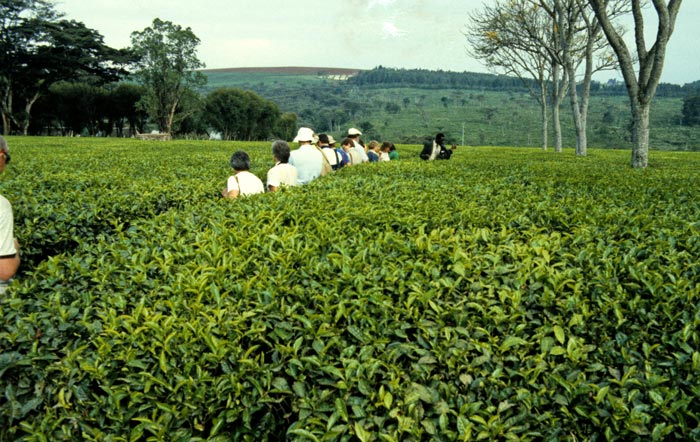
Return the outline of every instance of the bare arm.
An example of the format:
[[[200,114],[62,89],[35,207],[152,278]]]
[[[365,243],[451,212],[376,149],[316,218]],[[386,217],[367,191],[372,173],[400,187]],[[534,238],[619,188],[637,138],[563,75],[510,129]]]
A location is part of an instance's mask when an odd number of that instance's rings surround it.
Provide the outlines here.
[[[0,280],[7,281],[15,275],[20,265],[19,244],[15,238],[15,248],[17,251],[14,255],[2,257],[0,259]]]

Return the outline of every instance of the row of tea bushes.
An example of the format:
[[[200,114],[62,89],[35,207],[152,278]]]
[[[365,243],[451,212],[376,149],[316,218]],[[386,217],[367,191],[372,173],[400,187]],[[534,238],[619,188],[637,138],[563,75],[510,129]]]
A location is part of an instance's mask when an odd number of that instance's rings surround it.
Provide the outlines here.
[[[699,438],[700,308],[700,227],[698,215],[697,157],[662,157],[646,171],[630,171],[621,152],[596,152],[584,159],[529,150],[461,149],[450,162],[405,161],[355,168],[289,191],[234,201],[204,198],[135,220],[97,241],[79,241],[74,251],[46,259],[0,301],[0,380],[0,439],[14,440],[420,440],[695,440]],[[188,181],[187,168],[177,168]],[[144,179],[144,193],[153,182]]]
[[[165,144],[130,140],[34,138],[10,138],[9,142],[14,158],[3,177],[3,193],[11,199],[15,214],[15,227],[21,242],[23,259],[26,264],[21,270],[30,269],[49,257],[72,250],[82,241],[96,241],[125,229],[135,220],[152,217],[171,209],[181,209],[194,201],[219,198],[219,191],[230,171],[227,161],[231,144],[227,149],[222,144],[179,142]]]

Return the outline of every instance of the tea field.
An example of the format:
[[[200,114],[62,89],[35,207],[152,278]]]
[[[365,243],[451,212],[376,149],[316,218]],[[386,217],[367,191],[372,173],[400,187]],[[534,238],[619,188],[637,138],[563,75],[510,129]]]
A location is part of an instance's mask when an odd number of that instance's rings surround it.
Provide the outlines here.
[[[232,201],[221,199],[231,153],[242,148],[252,154],[253,172],[262,178],[272,164],[269,143],[247,143],[8,137],[13,159],[0,179],[0,192],[12,202],[23,261],[19,274],[0,302],[0,441],[250,441],[273,440],[314,441],[603,441],[700,440],[700,154],[680,152],[652,152],[647,170],[631,170],[628,151],[593,150],[584,158],[527,148],[460,147],[450,161],[426,163],[417,158],[419,146],[398,145],[401,161],[350,168],[298,188]]]

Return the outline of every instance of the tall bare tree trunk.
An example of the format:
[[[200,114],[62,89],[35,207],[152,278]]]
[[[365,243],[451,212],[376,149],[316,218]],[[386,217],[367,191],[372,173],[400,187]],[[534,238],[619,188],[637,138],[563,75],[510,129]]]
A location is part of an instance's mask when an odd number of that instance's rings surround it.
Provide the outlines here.
[[[643,0],[631,0],[635,29],[636,57],[639,69],[635,69],[635,61],[622,37],[611,22],[607,9],[608,4],[607,0],[588,0],[606,36],[618,59],[630,100],[633,121],[632,136],[632,158],[631,165],[635,168],[644,168],[648,166],[649,134],[649,112],[651,101],[654,96],[661,77],[666,53],[666,47],[674,29],[676,19],[682,0],[668,0],[668,4],[663,0],[653,0],[653,5],[658,17],[658,27],[655,41],[650,49],[646,49],[644,29],[644,19],[642,11]]]
[[[10,130],[10,121],[8,115],[3,111],[0,113],[2,114],[3,134],[4,135],[8,135]]]
[[[649,139],[649,128],[650,106],[650,102],[646,103],[632,103],[632,110],[633,119],[632,128],[632,142],[633,144],[631,160],[631,166],[634,168],[642,168],[647,167],[648,161]]]
[[[548,142],[548,119],[547,96],[546,89],[543,84],[541,88],[541,97],[540,101],[541,109],[542,133],[542,150],[545,151],[547,150]]]
[[[12,97],[12,92],[11,87],[9,81],[8,83],[3,85],[2,94],[2,103],[0,107],[0,112],[2,117],[3,129],[3,135],[9,135],[11,128]]]
[[[30,123],[30,119],[31,111],[33,104],[37,101],[40,96],[40,92],[36,92],[32,98],[28,100],[25,106],[25,115],[24,119],[21,124],[22,128],[22,135],[28,135],[28,130]]]

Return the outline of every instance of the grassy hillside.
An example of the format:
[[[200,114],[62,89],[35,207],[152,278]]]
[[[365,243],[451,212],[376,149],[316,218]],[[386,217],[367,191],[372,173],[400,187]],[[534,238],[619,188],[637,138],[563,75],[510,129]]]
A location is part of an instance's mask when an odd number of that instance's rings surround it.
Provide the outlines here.
[[[299,117],[299,124],[311,126],[318,131],[331,132],[337,139],[351,126],[365,127],[365,139],[375,139],[417,143],[439,131],[446,132],[449,138],[456,144],[506,146],[541,146],[541,126],[538,105],[526,92],[426,88],[366,87],[353,86],[344,81],[332,80],[325,74],[326,68],[304,72],[285,71],[263,72],[238,70],[205,72],[209,78],[208,91],[220,87],[237,87],[251,90],[278,103],[282,111],[296,113]],[[630,145],[628,128],[630,111],[627,96],[594,96],[591,102],[588,137],[590,147],[627,149]],[[652,149],[700,151],[700,127],[691,128],[680,126],[682,99],[657,97],[652,106],[652,122],[651,143]],[[575,145],[574,131],[567,100],[562,107],[562,122],[565,147]],[[550,126],[549,146],[553,140]]]

